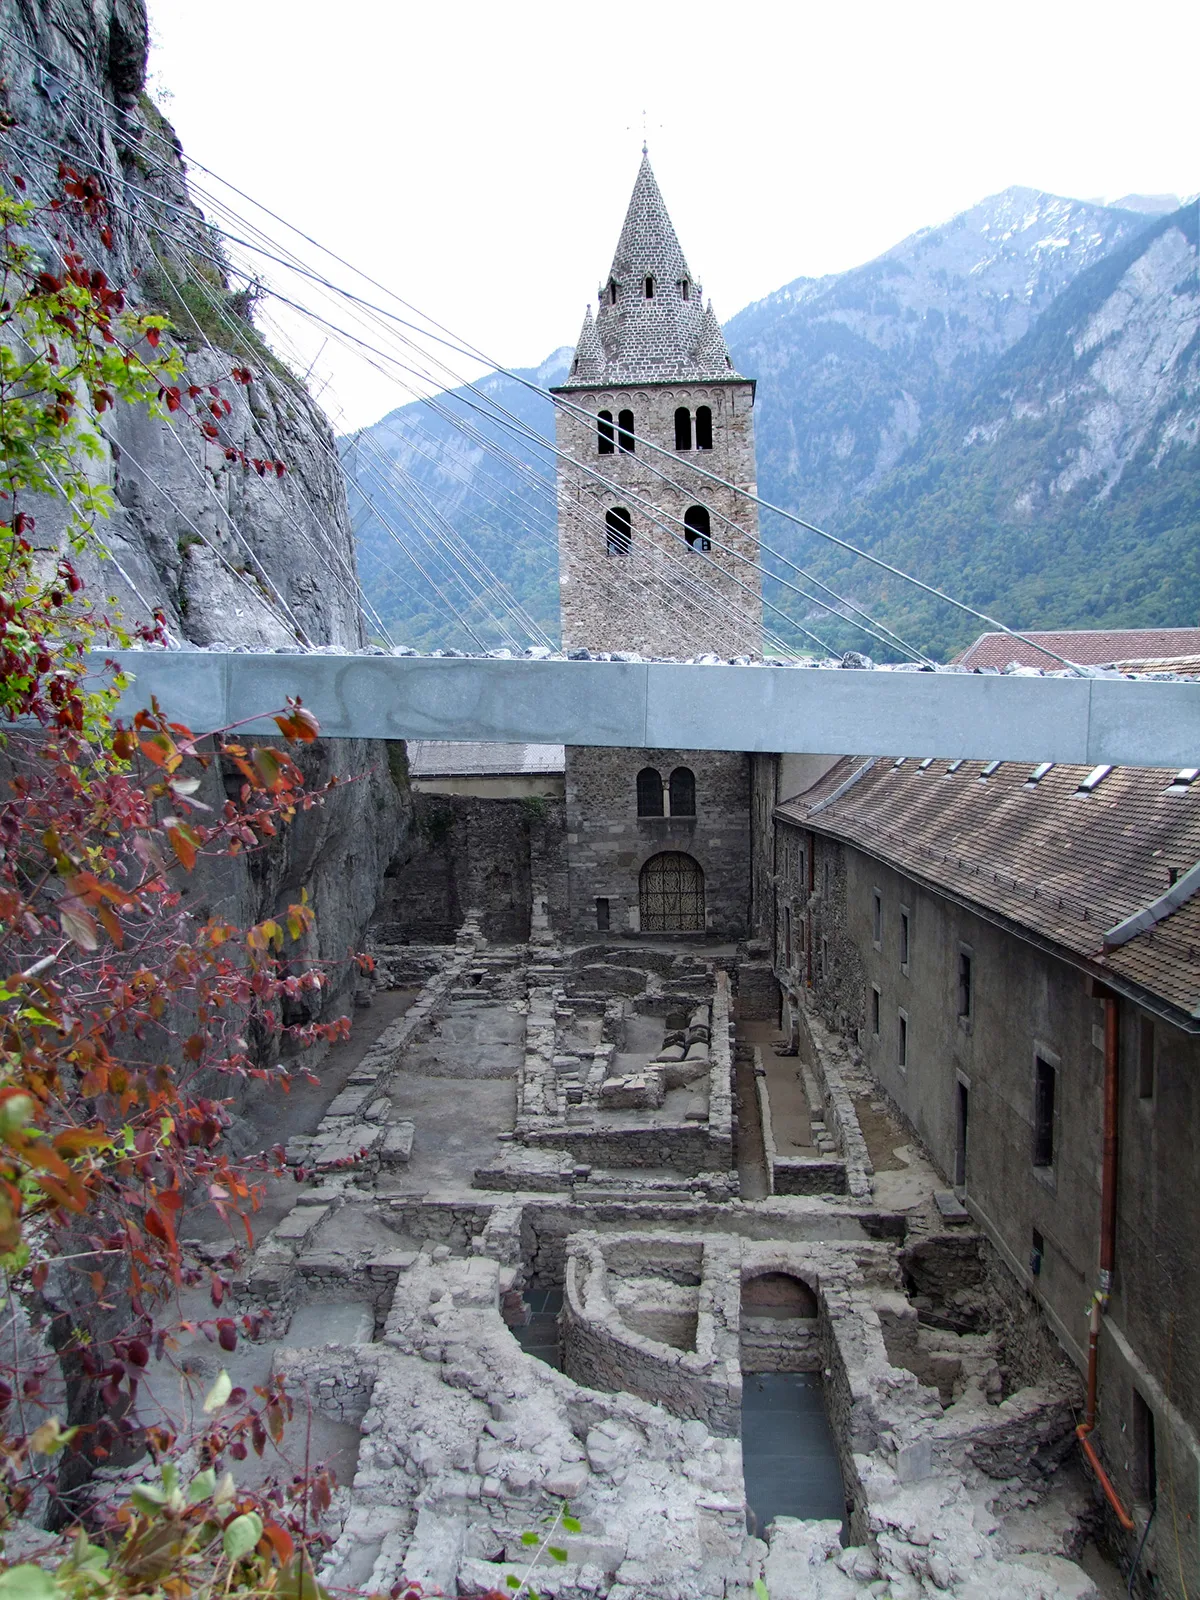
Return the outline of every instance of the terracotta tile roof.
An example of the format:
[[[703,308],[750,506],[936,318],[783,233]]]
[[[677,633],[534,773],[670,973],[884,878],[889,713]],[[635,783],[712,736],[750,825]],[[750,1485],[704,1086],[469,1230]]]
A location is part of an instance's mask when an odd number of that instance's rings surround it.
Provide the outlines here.
[[[1200,778],[1186,786],[1162,769],[1114,768],[1087,794],[1078,791],[1090,768],[1056,764],[1031,786],[1032,764],[1011,762],[993,766],[976,761],[955,764],[939,759],[923,769],[917,759],[867,761],[849,756],[802,795],[777,808],[777,816],[850,842],[905,872],[994,913],[1148,991],[1188,1017],[1200,1017],[1200,894],[1125,945],[1104,952],[1102,934],[1167,891],[1172,867],[1181,874],[1200,861]]]
[[[1059,655],[1079,665],[1106,666],[1115,662],[1130,663],[1138,661],[1200,655],[1200,627],[1111,630],[1027,631],[1026,638],[1040,642]],[[1014,660],[1024,665],[1053,670],[1059,664],[1032,646],[1003,633],[986,632],[956,658],[958,664],[972,668],[990,666],[1002,669]]]

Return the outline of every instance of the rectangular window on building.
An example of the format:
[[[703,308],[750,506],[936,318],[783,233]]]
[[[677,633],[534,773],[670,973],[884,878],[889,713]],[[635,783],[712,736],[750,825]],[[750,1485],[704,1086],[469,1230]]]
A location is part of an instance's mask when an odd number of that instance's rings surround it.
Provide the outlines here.
[[[821,941],[821,976],[824,980],[828,978],[830,969],[828,941],[827,937],[823,937]]]
[[[596,897],[596,926],[599,931],[608,931],[610,927],[610,901],[608,897]]]
[[[902,972],[907,973],[910,959],[911,921],[910,914],[907,908],[901,908],[900,915],[900,964]]]
[[[1151,1099],[1155,1092],[1155,1069],[1156,1037],[1155,1024],[1152,1018],[1144,1016],[1140,1019],[1138,1066],[1138,1095],[1142,1100]]]
[[[882,949],[883,914],[882,909],[882,896],[880,891],[874,890],[872,894],[872,940],[876,949]]]
[[[1157,1497],[1157,1474],[1155,1424],[1154,1413],[1139,1391],[1133,1390],[1134,1489],[1138,1499],[1144,1503],[1154,1504]]]
[[[878,1037],[880,1033],[881,992],[878,986],[872,985],[871,990],[871,1031],[874,1037]]]
[[[803,890],[807,893],[807,847],[802,844],[799,848],[798,861],[798,880]]]
[[[785,935],[785,964],[789,969],[792,964],[792,911],[789,905],[784,911]]]
[[[1041,1274],[1045,1253],[1044,1237],[1038,1229],[1033,1229],[1031,1236],[1031,1247],[1029,1265],[1030,1274],[1035,1277]]]
[[[1056,1082],[1056,1068],[1038,1056],[1035,1061],[1033,1151],[1033,1166],[1041,1168],[1052,1167],[1054,1159],[1054,1125]]]
[[[901,1071],[907,1070],[908,1062],[908,1018],[904,1011],[900,1010],[898,1014],[898,1065]]]
[[[961,1021],[971,1020],[973,1003],[973,967],[972,954],[964,949],[959,951],[958,964],[958,1016]]]

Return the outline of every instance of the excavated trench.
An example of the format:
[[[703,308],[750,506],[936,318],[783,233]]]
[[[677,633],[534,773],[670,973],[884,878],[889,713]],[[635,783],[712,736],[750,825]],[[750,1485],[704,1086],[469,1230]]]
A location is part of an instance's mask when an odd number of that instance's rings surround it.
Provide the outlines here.
[[[843,1540],[847,1535],[845,1498],[838,1453],[825,1408],[822,1377],[812,1372],[745,1373],[743,1377],[741,1438],[749,1533],[760,1536],[776,1516],[837,1520],[843,1523]]]

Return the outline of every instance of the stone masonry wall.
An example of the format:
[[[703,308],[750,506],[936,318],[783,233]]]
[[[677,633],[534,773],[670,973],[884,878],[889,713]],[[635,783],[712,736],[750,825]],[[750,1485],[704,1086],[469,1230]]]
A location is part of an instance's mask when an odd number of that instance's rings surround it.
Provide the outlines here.
[[[397,863],[384,879],[383,896],[373,927],[384,943],[412,940],[451,943],[468,909],[477,910],[483,935],[493,942],[520,943],[529,939],[534,879],[545,885],[560,869],[565,819],[563,801],[547,798],[498,799],[414,793],[416,850],[409,860]]]
[[[594,417],[601,411],[633,411],[635,435],[672,452],[669,457],[638,444],[634,452],[599,456],[597,426],[563,407],[557,410],[559,560],[563,646],[679,657],[713,650],[725,656],[761,653],[762,607],[758,557],[757,509],[754,503],[704,477],[697,467],[753,492],[756,483],[751,383],[706,385],[669,385],[571,393],[572,402]],[[713,423],[713,449],[674,454],[676,407],[710,406]],[[628,555],[607,555],[605,513],[616,506],[627,509],[632,520],[632,544]],[[688,507],[703,504],[710,512],[713,546],[707,554],[687,546],[682,525]]]
[[[608,899],[610,928],[617,935],[640,931],[639,878],[642,867],[659,852],[678,851],[695,858],[704,873],[706,933],[725,940],[743,937],[747,924],[750,838],[748,762],[744,754],[709,751],[566,748],[566,843],[570,889],[569,933],[577,937],[597,930],[597,898]],[[637,773],[644,767],[653,766],[667,779],[676,766],[688,767],[695,774],[696,817],[639,818],[637,814]]]

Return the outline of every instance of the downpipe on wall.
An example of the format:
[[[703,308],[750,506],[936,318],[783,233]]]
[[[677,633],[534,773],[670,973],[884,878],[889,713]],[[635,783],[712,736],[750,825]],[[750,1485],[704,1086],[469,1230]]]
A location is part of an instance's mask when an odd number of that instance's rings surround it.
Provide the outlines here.
[[[1099,1285],[1092,1297],[1089,1322],[1086,1415],[1076,1430],[1081,1449],[1122,1529],[1130,1533],[1137,1529],[1105,1471],[1090,1438],[1096,1424],[1098,1373],[1098,1350],[1101,1321],[1111,1293],[1115,1253],[1119,1058],[1119,998],[1098,984],[1092,992],[1105,1003],[1104,1030],[1103,1137]]]

